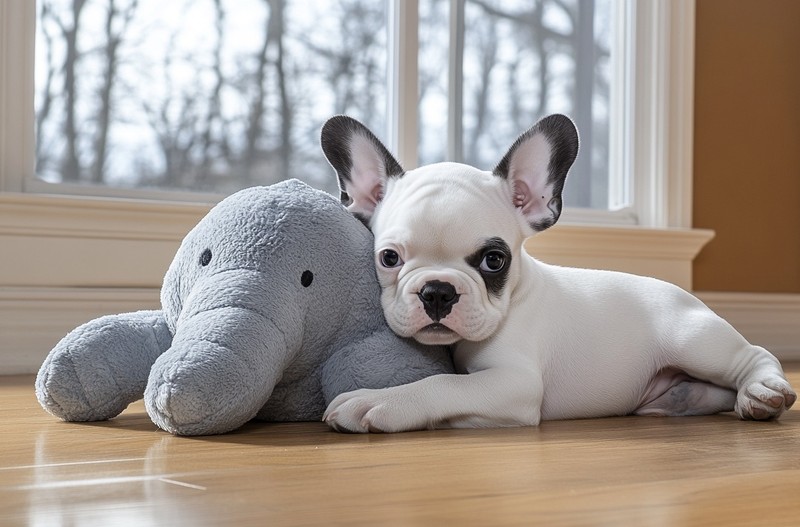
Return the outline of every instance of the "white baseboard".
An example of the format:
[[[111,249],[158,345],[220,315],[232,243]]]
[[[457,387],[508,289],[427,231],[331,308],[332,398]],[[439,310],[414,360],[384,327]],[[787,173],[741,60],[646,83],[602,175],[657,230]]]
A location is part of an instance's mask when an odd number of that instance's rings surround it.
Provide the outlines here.
[[[159,289],[105,288],[39,288],[5,287],[0,289],[0,375],[35,373],[50,350],[65,334],[82,323],[102,315],[147,309],[159,309]],[[699,292],[698,296],[712,309],[726,319],[750,341],[768,349],[783,361],[800,361],[800,295]]]
[[[105,288],[58,288],[0,287],[0,375],[36,373],[45,357],[58,341],[71,330],[83,323],[103,315],[148,309],[160,309],[159,289]]]
[[[800,361],[800,294],[777,294],[714,292],[696,292],[697,296],[713,310],[729,322],[752,343],[768,349],[782,361]]]

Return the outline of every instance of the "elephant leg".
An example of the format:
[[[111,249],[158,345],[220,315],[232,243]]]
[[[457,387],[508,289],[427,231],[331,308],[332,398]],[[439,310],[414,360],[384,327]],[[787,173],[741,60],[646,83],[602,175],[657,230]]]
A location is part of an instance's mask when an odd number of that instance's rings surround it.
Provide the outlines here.
[[[38,373],[35,385],[37,398],[46,411],[66,421],[97,421],[109,419],[119,414],[132,402],[142,397],[151,367],[159,355],[170,347],[171,335],[161,311],[140,311],[102,317],[91,321],[73,330],[59,342],[46,358]]]

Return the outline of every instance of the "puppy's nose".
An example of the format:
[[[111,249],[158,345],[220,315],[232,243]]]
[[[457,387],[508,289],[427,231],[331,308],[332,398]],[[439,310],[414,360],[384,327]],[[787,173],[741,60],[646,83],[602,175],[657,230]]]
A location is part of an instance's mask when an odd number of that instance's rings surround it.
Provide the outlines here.
[[[450,313],[454,304],[458,302],[460,296],[456,291],[454,286],[449,283],[436,280],[428,282],[423,286],[418,295],[428,316],[435,322],[438,322]]]

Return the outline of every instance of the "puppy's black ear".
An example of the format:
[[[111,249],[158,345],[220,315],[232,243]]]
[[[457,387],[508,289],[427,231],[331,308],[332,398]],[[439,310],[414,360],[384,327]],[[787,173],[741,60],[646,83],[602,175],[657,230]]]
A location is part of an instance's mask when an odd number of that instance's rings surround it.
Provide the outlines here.
[[[323,125],[321,132],[321,146],[328,161],[337,173],[342,202],[354,214],[369,220],[382,197],[385,183],[388,178],[401,176],[405,171],[373,133],[357,120],[340,114],[331,118]]]
[[[511,180],[513,187],[513,205],[521,210],[531,227],[536,231],[542,231],[556,223],[560,216],[562,208],[562,193],[567,173],[577,157],[579,142],[577,129],[571,119],[563,115],[555,114],[543,118],[517,139],[493,171],[496,176]]]

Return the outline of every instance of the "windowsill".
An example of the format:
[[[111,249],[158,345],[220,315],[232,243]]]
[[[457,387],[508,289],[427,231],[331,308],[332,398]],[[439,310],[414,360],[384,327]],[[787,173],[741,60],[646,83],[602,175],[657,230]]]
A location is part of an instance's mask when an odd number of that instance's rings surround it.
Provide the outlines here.
[[[157,288],[181,240],[209,209],[210,205],[179,203],[164,203],[137,200],[43,195],[3,192],[0,196],[0,243],[4,248],[0,286],[49,287],[134,287]]]
[[[526,250],[543,261],[558,265],[613,270],[654,277],[674,283],[691,291],[692,262],[699,252],[714,236],[713,231],[701,229],[658,229],[633,226],[563,225],[558,225],[527,240],[525,244]]]
[[[211,207],[207,204],[163,203],[136,200],[2,193],[0,197],[0,243],[4,248],[3,271],[0,275],[0,287],[134,287],[157,288],[181,240]],[[653,276],[673,282],[687,289],[691,289],[691,262],[700,250],[713,236],[712,231],[692,229],[656,229],[633,226],[611,226],[564,224],[555,227],[527,241],[526,249],[544,261],[561,265],[610,269]]]
[[[5,192],[0,194],[0,234],[26,235],[33,237],[78,237],[120,239],[181,240],[187,231],[195,225],[210,208],[211,204],[160,201],[136,199]]]

